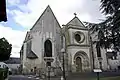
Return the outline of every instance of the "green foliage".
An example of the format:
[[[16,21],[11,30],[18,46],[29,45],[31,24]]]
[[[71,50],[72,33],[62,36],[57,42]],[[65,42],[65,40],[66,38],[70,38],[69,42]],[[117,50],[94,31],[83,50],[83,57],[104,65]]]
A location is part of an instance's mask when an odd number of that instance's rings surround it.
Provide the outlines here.
[[[10,44],[9,43],[5,38],[1,38],[0,41],[0,61],[4,61],[9,59],[12,48],[12,45]]]
[[[101,4],[100,9],[103,11],[101,12],[106,14],[104,15],[108,15],[108,14],[112,15],[118,11],[120,7],[120,0],[101,0]]]
[[[4,80],[3,71],[4,73],[3,69],[0,68],[0,80]]]
[[[98,32],[97,36],[98,38],[99,43],[100,41],[100,46],[106,48],[112,48],[116,51],[119,51],[120,47],[120,0],[101,0],[101,3],[100,10],[102,10],[102,13],[106,15],[106,20],[103,21],[97,24],[93,23],[85,22],[90,28],[92,30],[92,34],[96,32]]]
[[[106,27],[105,29],[110,32],[112,33],[108,34],[107,35],[107,40],[111,43],[109,44],[113,44],[113,46],[114,50],[115,50],[119,51],[120,47],[120,0],[101,0],[101,8],[104,14],[105,12],[105,15],[109,15],[105,21],[103,22]]]
[[[8,69],[6,69],[0,68],[0,80],[5,80],[8,76]]]
[[[102,48],[106,48],[104,49],[110,48],[112,43],[111,42],[109,38],[108,40],[108,36],[110,33],[107,29],[106,31],[106,27],[102,22],[97,24],[93,23],[85,22],[85,25],[87,25],[87,28],[88,26],[91,32],[91,34],[95,34],[97,35],[94,37],[97,37],[97,41],[94,41],[93,44],[96,43],[96,47],[100,46]],[[96,33],[97,33],[98,34],[96,34]]]

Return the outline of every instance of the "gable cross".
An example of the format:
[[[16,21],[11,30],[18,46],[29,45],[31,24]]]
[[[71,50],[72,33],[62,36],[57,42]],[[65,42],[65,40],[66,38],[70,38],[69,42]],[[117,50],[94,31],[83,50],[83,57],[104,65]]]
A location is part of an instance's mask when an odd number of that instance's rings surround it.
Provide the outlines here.
[[[78,14],[74,13],[75,17],[76,17],[76,15]]]

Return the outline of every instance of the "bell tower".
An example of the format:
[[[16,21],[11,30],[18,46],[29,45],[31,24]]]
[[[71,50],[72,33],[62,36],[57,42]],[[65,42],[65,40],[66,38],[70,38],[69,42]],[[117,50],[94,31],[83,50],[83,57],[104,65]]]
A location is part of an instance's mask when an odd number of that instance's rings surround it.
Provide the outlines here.
[[[90,71],[91,69],[91,63],[92,65],[91,56],[92,58],[91,53],[90,49],[91,49],[90,45],[89,32],[88,30],[84,25],[79,19],[80,18],[78,18],[76,13],[74,13],[75,17],[69,22],[64,26],[65,31],[64,29],[64,31],[66,40],[66,53],[67,57],[66,58],[68,57],[68,71],[77,72],[83,72]]]

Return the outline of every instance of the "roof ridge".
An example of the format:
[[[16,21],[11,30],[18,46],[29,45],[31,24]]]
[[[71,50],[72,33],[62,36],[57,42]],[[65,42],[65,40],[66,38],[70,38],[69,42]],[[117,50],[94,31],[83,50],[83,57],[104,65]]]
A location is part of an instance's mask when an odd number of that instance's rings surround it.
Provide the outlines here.
[[[49,4],[42,13],[38,18],[30,30],[32,30],[37,23],[40,19],[47,9],[48,8],[50,8]]]

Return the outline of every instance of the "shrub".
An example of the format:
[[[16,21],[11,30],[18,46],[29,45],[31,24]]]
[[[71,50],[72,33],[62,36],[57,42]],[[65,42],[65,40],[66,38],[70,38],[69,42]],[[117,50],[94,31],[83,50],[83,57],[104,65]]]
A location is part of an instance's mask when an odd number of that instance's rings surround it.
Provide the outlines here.
[[[8,76],[8,69],[6,69],[0,68],[0,80],[5,80]]]
[[[4,69],[0,68],[0,80],[4,80]]]

